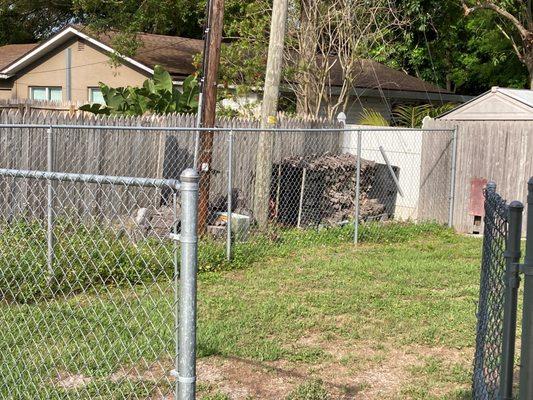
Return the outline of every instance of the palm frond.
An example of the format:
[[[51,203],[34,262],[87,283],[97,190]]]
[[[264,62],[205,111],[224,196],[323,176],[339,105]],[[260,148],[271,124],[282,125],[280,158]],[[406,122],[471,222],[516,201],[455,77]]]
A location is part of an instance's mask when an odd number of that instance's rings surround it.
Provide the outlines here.
[[[364,108],[362,112],[358,121],[358,124],[362,125],[377,126],[390,126],[389,122],[382,114],[375,110],[371,109]]]

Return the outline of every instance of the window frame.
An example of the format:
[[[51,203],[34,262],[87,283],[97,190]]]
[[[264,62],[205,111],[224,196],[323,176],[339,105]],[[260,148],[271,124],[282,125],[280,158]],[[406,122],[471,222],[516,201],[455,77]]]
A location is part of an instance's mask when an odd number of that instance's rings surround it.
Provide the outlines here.
[[[29,86],[29,97],[31,100],[42,101],[59,101],[57,102],[63,101],[63,90],[62,86]],[[45,99],[35,99],[33,94],[35,89],[44,89],[45,91]],[[59,100],[52,100],[51,98],[51,94],[53,89],[58,89],[61,93],[61,99]]]
[[[104,100],[103,95],[100,87],[96,86],[89,86],[88,89],[88,102],[91,104],[97,104],[106,105],[105,102],[105,98]],[[102,102],[95,102],[92,95],[95,90],[99,92],[102,97]]]

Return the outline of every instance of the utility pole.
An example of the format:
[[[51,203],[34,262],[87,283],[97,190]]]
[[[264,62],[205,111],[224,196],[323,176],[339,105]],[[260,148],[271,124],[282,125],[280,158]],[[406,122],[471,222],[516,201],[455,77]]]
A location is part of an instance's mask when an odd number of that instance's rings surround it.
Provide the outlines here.
[[[261,128],[273,128],[276,123],[276,119],[283,54],[286,21],[287,17],[288,0],[274,0],[272,12],[270,33],[267,64],[261,113]],[[264,131],[259,133],[259,138],[256,161],[256,170],[254,194],[254,216],[260,227],[264,227],[268,222],[273,151],[274,136],[273,132]]]
[[[202,95],[201,126],[208,128],[214,127],[215,123],[218,69],[220,60],[220,54],[222,38],[224,7],[224,0],[210,0],[208,12],[206,43],[204,47],[204,72],[202,90]],[[209,214],[209,204],[210,182],[213,143],[214,135],[214,131],[203,131],[200,135],[198,165],[197,167],[200,173],[199,198],[199,206],[198,221],[199,233],[205,233]]]

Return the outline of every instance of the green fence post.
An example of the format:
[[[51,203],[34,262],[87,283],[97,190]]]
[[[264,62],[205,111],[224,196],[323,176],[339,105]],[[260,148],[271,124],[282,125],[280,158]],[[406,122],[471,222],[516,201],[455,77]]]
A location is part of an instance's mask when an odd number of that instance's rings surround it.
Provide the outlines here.
[[[517,310],[518,288],[519,284],[518,265],[521,256],[520,247],[522,223],[523,203],[514,200],[509,206],[509,225],[507,238],[505,255],[506,261],[505,284],[504,316],[503,323],[503,336],[502,359],[500,378],[500,398],[504,400],[512,400],[513,396],[513,379],[516,333]]]
[[[521,349],[520,388],[520,400],[529,400],[533,399],[533,307],[533,178],[530,178],[528,185],[528,193],[527,202],[528,206],[527,213],[527,226],[526,247],[524,263],[522,267],[524,274],[524,288],[523,307],[522,326]]]

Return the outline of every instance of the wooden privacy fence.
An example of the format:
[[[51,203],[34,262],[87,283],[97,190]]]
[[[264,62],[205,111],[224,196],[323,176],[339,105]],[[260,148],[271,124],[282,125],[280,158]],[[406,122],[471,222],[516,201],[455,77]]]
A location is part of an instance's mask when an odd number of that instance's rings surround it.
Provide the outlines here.
[[[123,129],[117,127],[174,127],[191,128],[195,126],[195,116],[178,114],[163,116],[123,117],[96,116],[85,113],[60,113],[49,111],[32,112],[28,115],[18,109],[0,111],[0,124],[32,124],[40,127],[18,127],[0,128],[0,168],[36,170],[48,170],[48,132],[42,126],[54,126],[51,132],[53,161],[52,170],[60,172],[137,177],[178,179],[182,170],[193,165],[196,132],[192,130],[179,131]],[[334,128],[340,125],[322,120],[297,119],[280,116],[273,149],[275,163],[288,156],[330,153],[338,153],[340,149],[340,132],[283,132],[283,129]],[[92,216],[99,213],[110,214],[133,214],[132,205],[142,206],[143,202],[162,202],[168,194],[153,191],[152,196],[139,199],[135,188],[113,189],[113,194],[93,184],[68,184],[69,188],[58,194],[57,201],[83,211]],[[238,194],[238,207],[250,209],[252,204],[258,132],[238,131],[234,134],[233,159],[234,174],[232,187]],[[45,210],[46,196],[44,184],[28,183],[14,185],[6,179],[0,183],[0,210],[23,212],[29,207],[34,210]],[[226,202],[228,159],[228,131],[215,131],[211,175],[211,189],[210,198],[214,209],[217,202]],[[218,128],[259,128],[258,122],[235,118],[222,118],[217,121]],[[100,196],[117,196],[116,200],[106,199],[106,211],[99,207]],[[21,204],[20,198],[32,199],[31,203]],[[31,196],[26,192],[17,195],[17,190],[32,191]]]

